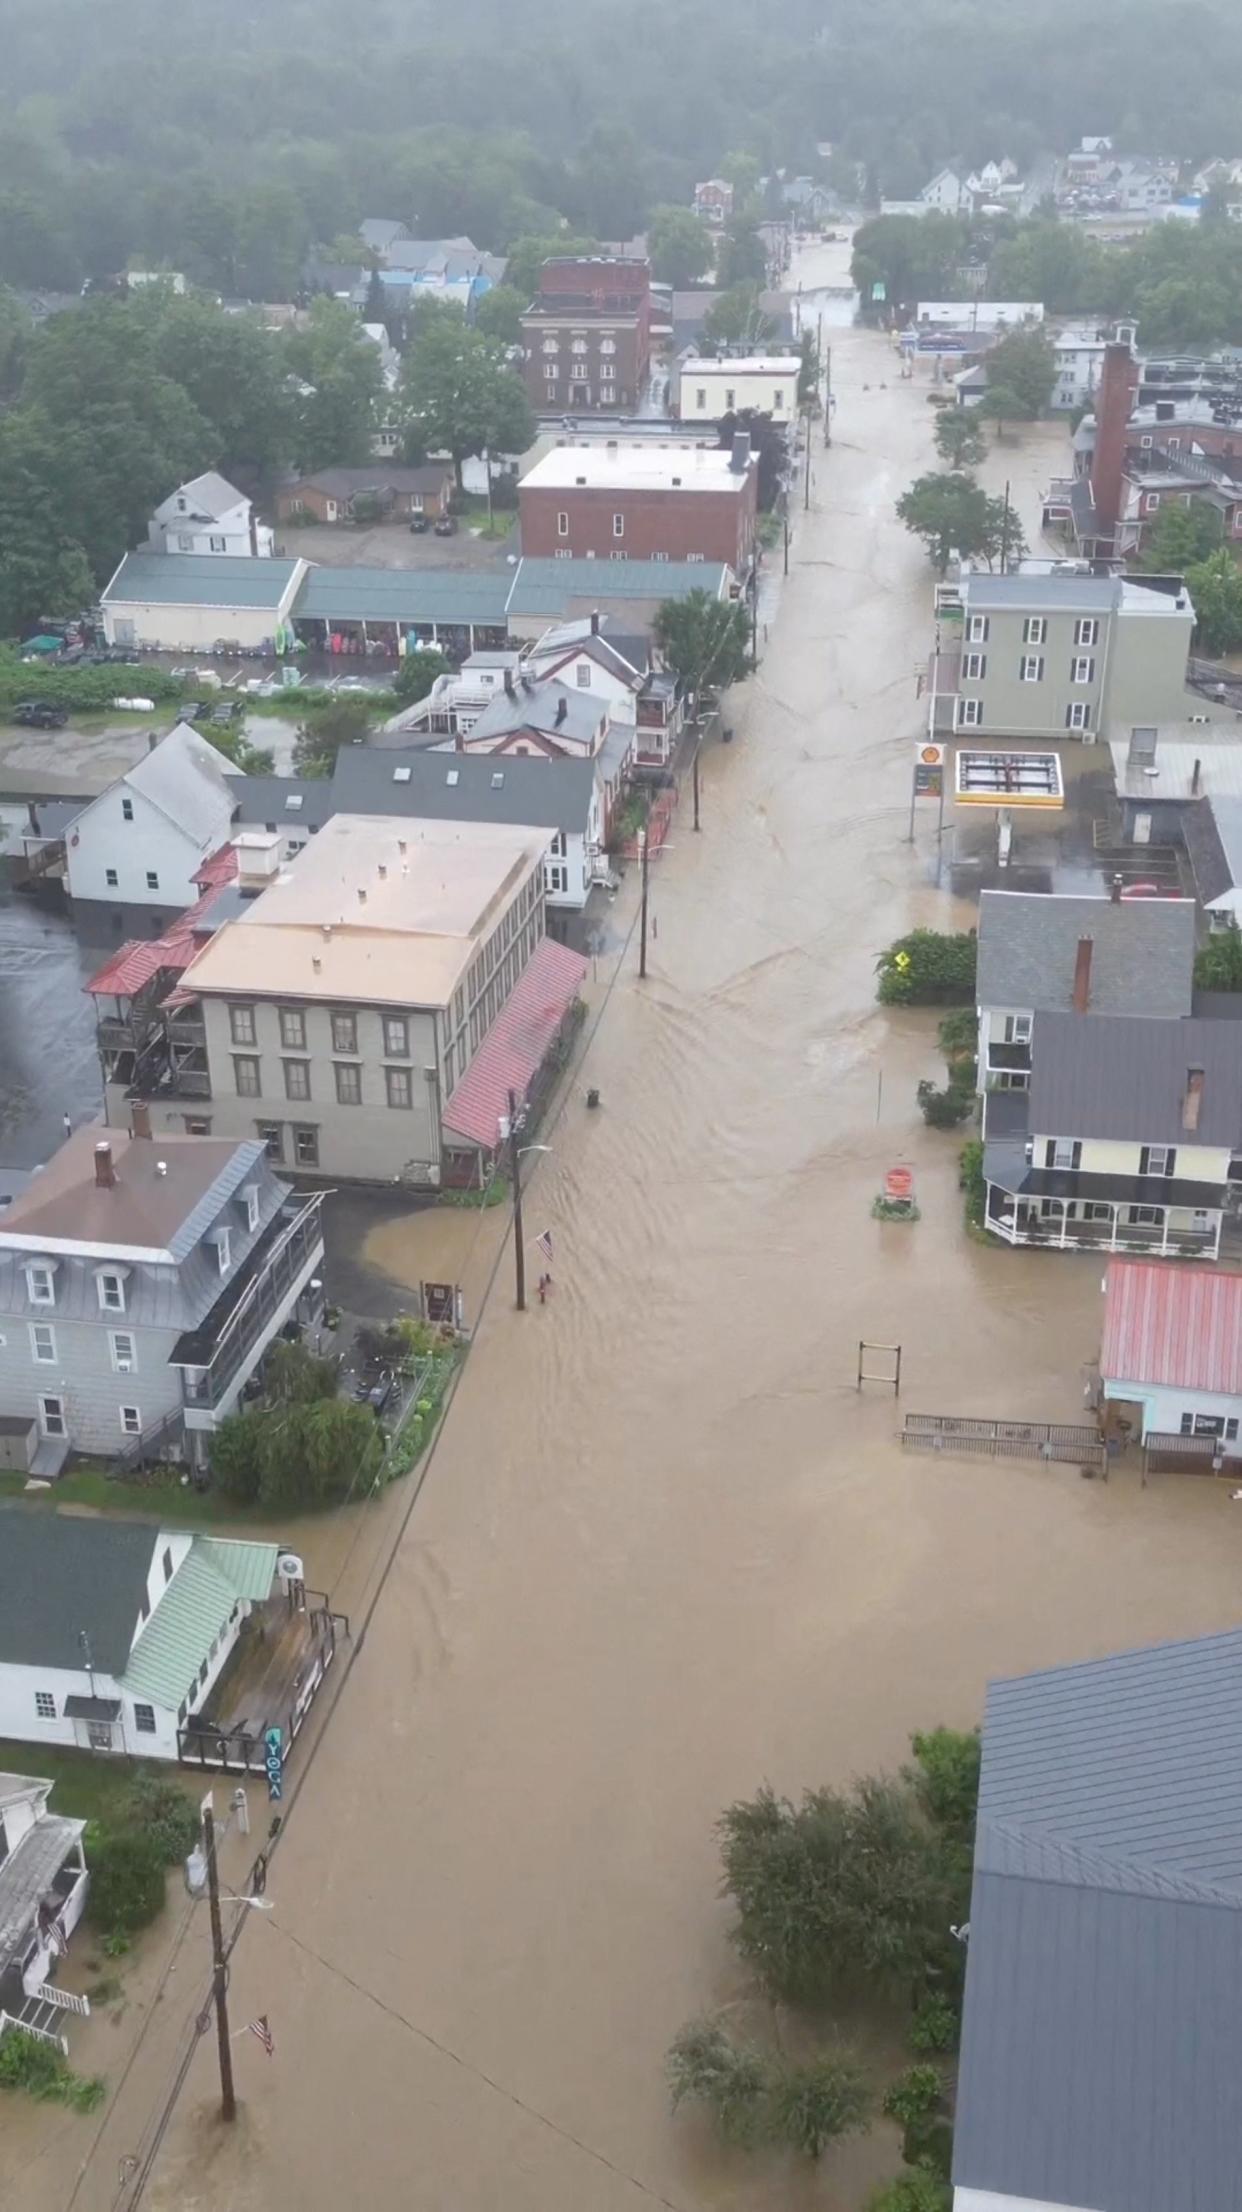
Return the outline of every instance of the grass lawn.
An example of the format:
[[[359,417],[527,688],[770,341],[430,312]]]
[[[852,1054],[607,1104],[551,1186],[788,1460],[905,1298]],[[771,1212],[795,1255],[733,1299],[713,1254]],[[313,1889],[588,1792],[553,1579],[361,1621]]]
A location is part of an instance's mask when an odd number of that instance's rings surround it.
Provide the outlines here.
[[[50,1780],[55,1784],[50,1809],[66,1817],[107,1821],[119,1815],[124,1794],[138,1771],[146,1766],[169,1774],[170,1779],[192,1781],[196,1778],[182,1775],[170,1762],[138,1760],[36,1742],[0,1739],[0,1770]]]
[[[84,1506],[160,1522],[177,1522],[205,1525],[216,1523],[254,1524],[263,1520],[260,1512],[211,1490],[199,1492],[190,1483],[130,1484],[109,1479],[100,1468],[88,1466],[68,1472],[47,1489],[27,1491],[25,1474],[0,1470],[0,1498],[16,1497],[33,1509],[53,1509],[66,1505]]]

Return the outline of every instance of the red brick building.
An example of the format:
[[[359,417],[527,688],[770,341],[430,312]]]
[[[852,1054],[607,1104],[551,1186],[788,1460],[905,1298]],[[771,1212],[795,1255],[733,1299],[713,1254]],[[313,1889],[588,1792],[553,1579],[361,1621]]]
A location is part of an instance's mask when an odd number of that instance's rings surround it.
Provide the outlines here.
[[[525,353],[524,370],[528,395],[536,412],[637,411],[647,383],[651,348],[651,289],[649,264],[644,260],[597,257],[557,257],[542,264],[539,292],[522,320]]]
[[[735,439],[733,449],[612,444],[587,448],[561,445],[536,463],[518,487],[523,555],[723,562],[741,579],[750,571],[755,545],[757,506],[757,463],[744,432]]]

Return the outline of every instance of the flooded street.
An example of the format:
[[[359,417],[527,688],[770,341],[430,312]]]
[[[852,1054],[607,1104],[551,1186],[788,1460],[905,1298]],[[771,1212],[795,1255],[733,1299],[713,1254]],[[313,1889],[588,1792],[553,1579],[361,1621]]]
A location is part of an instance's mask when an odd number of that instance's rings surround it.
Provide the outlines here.
[[[933,411],[879,334],[833,330],[834,444],[814,456],[814,483],[757,679],[730,702],[738,740],[705,755],[701,837],[685,805],[652,881],[657,932],[645,985],[631,946],[527,1197],[527,1230],[553,1229],[555,1293],[546,1311],[513,1312],[506,1250],[459,1390],[346,1686],[296,1793],[270,1878],[271,1914],[252,1914],[232,1967],[233,2025],[268,2014],[276,2056],[243,2034],[235,2046],[242,2117],[227,2135],[214,2120],[214,2039],[203,2039],[166,2135],[151,2134],[207,1969],[206,1933],[176,1969],[158,2028],[102,2121],[61,2120],[48,2153],[8,2172],[25,2212],[65,2212],[84,2152],[100,2137],[73,2212],[112,2209],[123,2157],[154,2158],[143,2202],[164,2212],[331,2212],[353,2203],[421,2212],[625,2212],[651,2202],[683,2212],[852,2212],[899,2158],[887,2126],[815,2168],[715,2149],[694,2118],[669,2114],[662,2056],[684,2019],[746,1996],[717,1892],[716,1815],[765,1779],[790,1792],[900,1760],[913,1727],[975,1722],[988,1675],[1237,1622],[1239,1516],[1210,1483],[1084,1483],[1073,1468],[903,1458],[896,1441],[903,1409],[1074,1418],[1099,1332],[1098,1260],[981,1248],[962,1228],[956,1142],[916,1119],[915,1081],[938,1070],[934,1016],[888,1016],[873,1003],[876,952],[912,922],[969,925],[974,910],[933,889],[934,805],[905,844],[918,667],[930,641],[931,574],[893,503],[932,456]],[[1028,516],[1061,430],[1039,431],[987,463]],[[889,1164],[913,1165],[922,1221],[877,1225],[868,1210]],[[903,1394],[854,1388],[859,1338],[904,1346]],[[504,1215],[457,1219],[432,1249],[476,1263],[503,1235]],[[376,1230],[378,1265],[420,1274],[420,1230]],[[585,1079],[603,1091],[599,1114],[581,1106]],[[837,277],[830,252],[805,277]],[[601,960],[593,1015],[612,979]]]

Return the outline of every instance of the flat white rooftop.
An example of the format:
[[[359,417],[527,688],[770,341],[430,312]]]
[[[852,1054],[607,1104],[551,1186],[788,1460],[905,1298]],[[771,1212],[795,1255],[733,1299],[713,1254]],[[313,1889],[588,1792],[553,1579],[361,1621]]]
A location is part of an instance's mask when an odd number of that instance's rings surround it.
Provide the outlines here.
[[[731,468],[731,452],[718,448],[698,446],[670,451],[659,446],[620,443],[586,448],[556,448],[539,460],[521,480],[521,488],[560,490],[579,488],[716,492],[736,492],[746,481],[745,474]]]
[[[785,355],[743,356],[725,358],[693,356],[683,364],[683,376],[717,375],[723,377],[742,375],[787,373],[800,367],[800,354],[790,353]]]

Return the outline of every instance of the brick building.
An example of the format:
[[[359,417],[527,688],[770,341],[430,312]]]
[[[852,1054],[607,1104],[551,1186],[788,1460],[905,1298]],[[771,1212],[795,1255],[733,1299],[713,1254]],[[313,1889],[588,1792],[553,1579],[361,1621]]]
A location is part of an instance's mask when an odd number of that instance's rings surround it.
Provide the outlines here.
[[[525,353],[524,370],[528,394],[535,411],[638,410],[648,379],[651,345],[651,289],[649,264],[644,260],[598,257],[556,257],[542,264],[539,292],[522,320]]]
[[[749,572],[754,553],[757,507],[757,465],[747,434],[736,436],[732,450],[704,447],[669,449],[651,445],[617,443],[595,448],[557,447],[532,468],[518,487],[523,554],[583,558],[722,562],[740,579]]]

